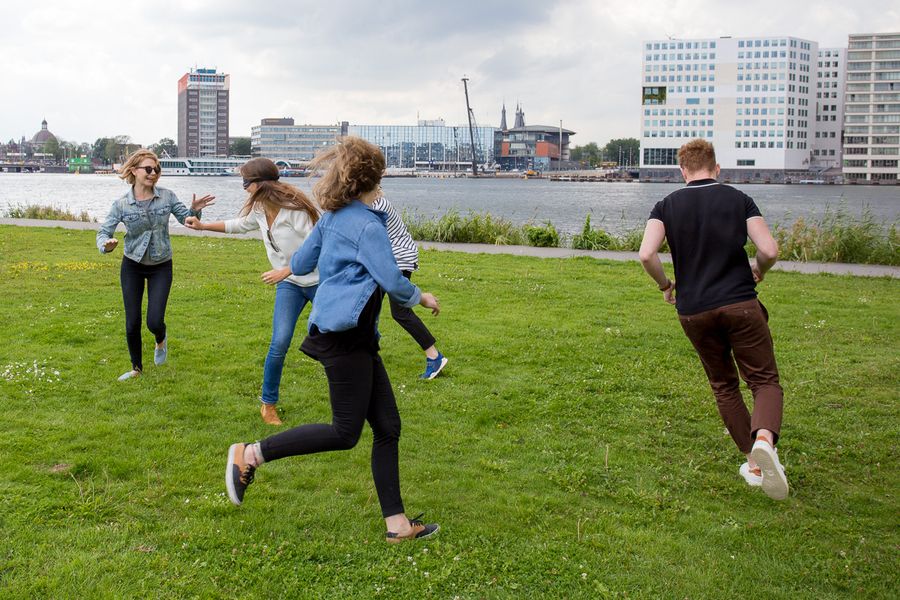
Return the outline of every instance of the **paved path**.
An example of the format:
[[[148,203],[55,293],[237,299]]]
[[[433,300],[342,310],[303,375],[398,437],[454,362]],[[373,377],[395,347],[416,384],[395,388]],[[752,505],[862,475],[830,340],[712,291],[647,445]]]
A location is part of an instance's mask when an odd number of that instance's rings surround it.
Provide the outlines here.
[[[420,248],[469,253],[502,254],[548,258],[564,258],[584,256],[600,259],[622,261],[638,261],[638,252],[598,251],[579,250],[564,248],[541,248],[529,246],[517,246],[428,242],[419,242]],[[775,265],[774,270],[812,274],[824,273],[838,275],[900,278],[900,267],[854,264],[780,261]],[[41,227],[59,227],[69,229],[96,230],[100,224],[75,221],[56,221],[32,219],[8,219],[2,218],[0,225],[7,225]],[[228,237],[242,239],[259,239],[255,233],[241,234],[223,234],[205,231],[196,231],[179,225],[171,228],[170,233],[174,235],[209,236]],[[669,255],[661,254],[663,262],[670,263],[671,259]],[[120,224],[120,232],[124,230]]]

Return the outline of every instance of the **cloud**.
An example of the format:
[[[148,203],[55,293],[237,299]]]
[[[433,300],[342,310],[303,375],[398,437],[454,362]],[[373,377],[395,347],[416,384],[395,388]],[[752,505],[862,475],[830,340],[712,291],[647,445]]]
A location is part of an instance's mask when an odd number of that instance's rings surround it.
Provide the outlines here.
[[[264,116],[292,116],[299,123],[412,124],[416,118],[444,118],[450,125],[466,122],[461,76],[470,77],[470,97],[479,125],[499,125],[501,102],[511,109],[521,101],[529,124],[563,125],[578,132],[576,144],[638,135],[641,42],[652,39],[729,36],[790,35],[818,41],[822,46],[843,46],[850,32],[900,31],[900,9],[894,1],[877,0],[851,5],[835,0],[806,5],[764,0],[727,4],[703,0],[612,2],[594,0],[494,2],[489,0],[437,3],[408,0],[311,2],[224,0],[162,0],[156,3],[102,1],[78,4],[49,0],[7,12],[0,47],[4,110],[0,114],[0,139],[31,137],[46,116],[52,131],[66,140],[86,141],[123,133],[146,145],[177,133],[177,81],[189,68],[209,66],[231,74],[231,135],[245,135]]]

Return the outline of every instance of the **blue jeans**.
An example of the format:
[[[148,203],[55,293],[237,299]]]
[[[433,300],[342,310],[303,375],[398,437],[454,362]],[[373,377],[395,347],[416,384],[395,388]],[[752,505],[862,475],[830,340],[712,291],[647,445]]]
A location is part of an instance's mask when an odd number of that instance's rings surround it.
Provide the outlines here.
[[[307,302],[312,302],[318,286],[301,287],[288,281],[283,281],[277,284],[273,318],[273,327],[272,338],[264,366],[262,393],[262,402],[266,404],[274,404],[278,402],[280,385],[285,357],[291,343],[297,321]]]

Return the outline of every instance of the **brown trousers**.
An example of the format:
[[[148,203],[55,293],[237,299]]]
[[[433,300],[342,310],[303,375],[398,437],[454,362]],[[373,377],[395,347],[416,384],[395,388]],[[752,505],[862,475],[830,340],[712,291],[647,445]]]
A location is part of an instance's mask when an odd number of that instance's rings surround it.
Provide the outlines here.
[[[695,348],[703,365],[716,400],[719,412],[732,438],[742,453],[750,453],[756,433],[759,429],[771,429],[777,442],[780,431],[783,409],[783,392],[780,385],[772,338],[768,326],[768,313],[757,298],[721,307],[693,315],[679,316],[682,327]],[[753,393],[754,405],[752,418],[742,398],[738,371]]]

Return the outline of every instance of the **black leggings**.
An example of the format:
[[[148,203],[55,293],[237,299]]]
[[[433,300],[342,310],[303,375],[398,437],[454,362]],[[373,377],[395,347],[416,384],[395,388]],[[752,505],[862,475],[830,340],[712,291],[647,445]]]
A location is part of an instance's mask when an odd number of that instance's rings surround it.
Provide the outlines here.
[[[393,318],[403,329],[407,331],[420,346],[424,351],[433,345],[437,342],[434,337],[425,325],[412,309],[402,306],[389,297],[391,312]],[[411,271],[401,271],[407,279],[411,279]]]
[[[171,260],[155,265],[145,265],[123,256],[120,277],[125,311],[126,329],[126,338],[133,369],[142,371],[142,343],[141,336],[142,306],[145,279],[147,283],[148,298],[146,323],[149,330],[154,334],[156,343],[162,342],[166,337],[165,312],[173,276]]]
[[[328,380],[332,412],[332,423],[302,425],[262,440],[259,445],[266,462],[291,456],[350,449],[356,445],[361,434],[364,422],[368,421],[373,433],[371,460],[372,473],[383,516],[387,517],[405,512],[400,492],[398,452],[401,422],[392,388],[380,357],[367,351],[356,351],[352,353],[321,359]]]

